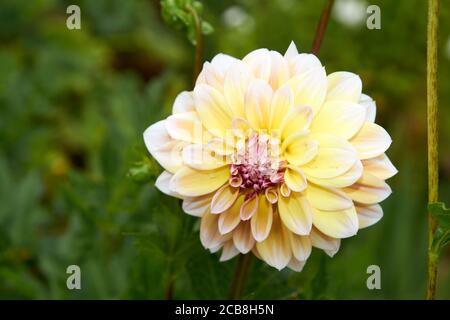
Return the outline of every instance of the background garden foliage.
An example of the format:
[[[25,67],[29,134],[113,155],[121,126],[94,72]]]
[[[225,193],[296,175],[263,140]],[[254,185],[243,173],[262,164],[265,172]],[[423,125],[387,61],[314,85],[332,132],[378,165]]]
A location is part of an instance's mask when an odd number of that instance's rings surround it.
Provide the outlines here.
[[[77,298],[161,299],[172,282],[174,298],[226,298],[236,261],[221,263],[201,246],[198,233],[198,220],[182,213],[178,200],[163,195],[152,186],[161,169],[146,153],[141,135],[147,126],[167,116],[177,93],[191,88],[194,49],[184,33],[167,25],[162,17],[159,1],[141,0],[66,1],[62,0],[2,0],[0,4],[0,298],[72,299]],[[380,1],[370,1],[381,8],[382,30],[367,30],[365,20],[349,25],[333,13],[319,56],[328,71],[349,70],[361,75],[365,92],[378,101],[377,121],[391,133],[394,142],[388,153],[400,173],[389,181],[394,193],[383,204],[385,217],[373,227],[359,231],[358,237],[343,240],[340,252],[332,259],[315,249],[302,272],[278,271],[255,259],[244,298],[332,298],[423,298],[425,289],[426,217],[426,108],[425,81],[426,31],[426,0]],[[204,38],[205,60],[222,51],[240,58],[255,48],[266,47],[283,52],[293,39],[301,51],[309,51],[324,1],[310,0],[246,0],[226,1],[204,0],[202,16],[209,22],[204,33],[214,32]],[[442,0],[440,46],[441,201],[450,203],[450,111],[450,2]],[[438,298],[450,298],[450,257],[448,246],[442,254],[439,271]],[[66,267],[72,264],[80,265],[82,271],[81,290],[66,289]],[[373,264],[380,265],[382,274],[382,290],[368,291],[366,268]],[[67,30],[66,25],[66,7],[77,3],[81,9],[81,30]]]

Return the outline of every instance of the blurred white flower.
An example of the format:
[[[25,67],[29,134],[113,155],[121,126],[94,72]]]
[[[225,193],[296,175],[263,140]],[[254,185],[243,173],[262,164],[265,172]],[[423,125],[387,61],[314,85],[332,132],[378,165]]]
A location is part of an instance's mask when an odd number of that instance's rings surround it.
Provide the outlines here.
[[[248,15],[242,7],[234,5],[225,10],[223,14],[222,18],[224,22],[227,27],[235,28],[241,26],[247,21],[249,17]]]
[[[366,9],[368,5],[366,1],[356,0],[339,0],[335,2],[334,12],[334,16],[338,22],[349,27],[354,27],[362,24],[366,17]]]

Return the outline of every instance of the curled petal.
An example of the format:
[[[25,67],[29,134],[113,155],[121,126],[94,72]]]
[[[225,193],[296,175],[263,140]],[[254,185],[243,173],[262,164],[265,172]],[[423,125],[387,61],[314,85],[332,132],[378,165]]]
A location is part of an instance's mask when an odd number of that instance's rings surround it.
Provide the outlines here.
[[[240,208],[243,202],[244,198],[243,196],[240,196],[234,203],[231,207],[224,212],[220,214],[218,225],[220,233],[222,234],[226,234],[232,231],[237,227],[241,220],[240,217]]]
[[[267,201],[266,197],[259,197],[259,202],[258,206],[257,211],[251,218],[251,230],[254,238],[258,243],[266,239],[270,231],[272,225],[273,217],[273,209],[271,203]]]
[[[212,199],[211,204],[211,213],[216,214],[221,213],[228,209],[233,205],[237,198],[239,194],[239,189],[232,187],[228,184],[223,185],[218,191],[216,191]]]
[[[201,217],[207,212],[209,212],[210,208],[211,201],[213,194],[202,195],[204,196],[194,197],[187,197],[183,200],[182,207],[183,211],[189,214],[194,216]]]
[[[382,180],[388,179],[395,175],[398,171],[386,155],[382,154],[380,156],[362,161],[364,167],[364,171]]]
[[[201,219],[200,230],[200,239],[203,246],[207,249],[215,248],[220,246],[225,240],[226,242],[227,237],[221,234],[218,229],[218,222],[219,216],[211,214],[208,212],[206,212]]]
[[[343,189],[352,200],[360,203],[369,205],[378,203],[386,199],[390,195],[392,191],[388,184],[387,184],[382,180],[376,177],[369,173],[364,172],[361,178],[354,184],[350,186]]]
[[[289,165],[288,165],[285,171],[284,176],[284,180],[286,184],[292,191],[299,192],[303,191],[307,186],[307,181],[305,176],[301,169],[295,166]]]
[[[155,187],[165,194],[175,197],[180,198],[184,198],[179,194],[170,189],[170,181],[174,175],[167,171],[163,171],[158,177],[155,183]]]
[[[224,245],[222,251],[222,253],[220,257],[220,261],[222,262],[227,261],[233,258],[239,254],[239,252],[235,246],[234,245],[232,241],[227,241]]]
[[[250,224],[250,221],[244,221],[240,223],[239,223],[238,227],[233,231],[233,242],[235,246],[239,251],[240,252],[244,254],[248,253],[254,247],[255,243],[255,241],[252,235]]]
[[[256,212],[258,207],[258,200],[259,196],[257,195],[253,195],[244,201],[243,205],[241,207],[240,211],[240,215],[241,219],[245,221],[250,219]]]

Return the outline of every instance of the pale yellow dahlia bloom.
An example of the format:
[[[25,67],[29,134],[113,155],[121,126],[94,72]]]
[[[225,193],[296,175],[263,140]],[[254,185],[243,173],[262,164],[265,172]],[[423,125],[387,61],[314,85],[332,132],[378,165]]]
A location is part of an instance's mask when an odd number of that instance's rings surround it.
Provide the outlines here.
[[[186,213],[201,217],[200,238],[203,245],[212,252],[222,249],[221,261],[228,260],[240,253],[253,252],[256,256],[277,269],[290,268],[299,272],[308,258],[314,245],[332,257],[340,248],[340,239],[355,235],[359,229],[375,224],[384,215],[379,203],[387,198],[392,191],[384,181],[398,172],[384,153],[391,144],[391,138],[385,130],[375,123],[375,102],[362,92],[361,78],[351,72],[337,72],[326,75],[325,69],[314,54],[299,54],[293,42],[283,57],[279,52],[262,49],[255,50],[241,60],[222,54],[205,63],[192,92],[181,92],[175,100],[171,116],[150,126],[144,133],[145,144],[153,156],[165,170],[156,181],[156,187],[166,194],[183,199],[183,208]]]

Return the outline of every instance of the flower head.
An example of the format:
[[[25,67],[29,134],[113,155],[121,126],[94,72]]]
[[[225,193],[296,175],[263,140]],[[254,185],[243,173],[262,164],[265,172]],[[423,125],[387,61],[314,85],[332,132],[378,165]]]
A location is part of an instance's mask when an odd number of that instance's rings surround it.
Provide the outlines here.
[[[165,170],[156,181],[156,186],[164,193],[183,199],[183,210],[187,213],[201,218],[200,238],[203,246],[213,252],[222,249],[221,261],[228,260],[240,253],[246,254],[251,251],[258,257],[277,269],[287,267],[300,272],[314,246],[333,256],[340,248],[340,239],[355,235],[359,229],[375,224],[384,215],[379,204],[392,192],[384,181],[398,172],[384,153],[392,143],[390,137],[384,129],[375,123],[375,102],[362,92],[361,78],[351,72],[337,72],[327,75],[319,60],[313,54],[299,54],[293,42],[284,56],[277,52],[264,49],[255,50],[241,60],[222,54],[205,63],[193,91],[180,93],[174,102],[172,115],[150,126],[144,133],[144,140],[149,151]]]

